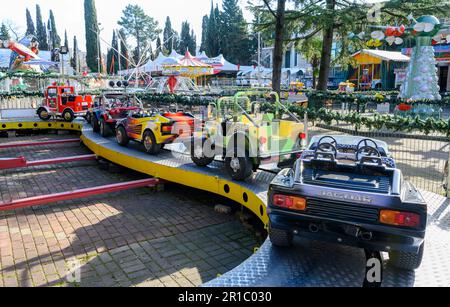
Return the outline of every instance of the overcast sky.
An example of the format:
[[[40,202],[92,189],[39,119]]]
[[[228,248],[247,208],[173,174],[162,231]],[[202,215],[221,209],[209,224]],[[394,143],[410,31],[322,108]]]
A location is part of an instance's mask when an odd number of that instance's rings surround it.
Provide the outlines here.
[[[159,23],[161,29],[163,29],[166,17],[170,16],[173,28],[179,32],[181,31],[181,23],[185,20],[189,21],[195,32],[198,42],[201,40],[201,31],[202,19],[204,15],[209,14],[211,6],[211,0],[96,0],[98,18],[105,29],[102,33],[102,37],[110,43],[113,29],[118,28],[117,22],[119,19],[123,10],[127,4],[137,4],[144,8],[146,13],[156,19]],[[43,16],[44,22],[47,22],[50,8],[54,11],[56,22],[60,36],[64,40],[64,30],[67,29],[70,44],[72,45],[73,36],[76,35],[79,41],[79,48],[85,51],[85,40],[84,11],[83,0],[18,0],[14,1],[1,1],[0,17],[0,21],[7,19],[11,20],[20,26],[22,31],[25,32],[26,28],[25,8],[29,8],[34,20],[35,17],[35,5],[40,4]],[[238,0],[243,8],[247,5],[247,0]],[[223,0],[214,0],[214,3],[218,3],[220,7]],[[248,12],[246,12],[246,17],[251,18]],[[105,52],[105,45],[102,51]]]

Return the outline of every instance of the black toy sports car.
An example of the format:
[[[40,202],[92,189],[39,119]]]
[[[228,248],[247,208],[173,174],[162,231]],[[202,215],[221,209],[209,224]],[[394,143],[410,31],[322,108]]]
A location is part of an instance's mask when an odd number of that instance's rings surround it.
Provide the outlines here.
[[[292,169],[285,169],[274,179],[269,188],[269,212],[270,222],[269,235],[273,245],[284,247],[292,245],[294,234],[317,240],[323,240],[363,248],[368,250],[389,252],[391,263],[397,267],[414,271],[421,265],[424,249],[424,243],[427,221],[427,206],[421,194],[414,186],[407,182],[391,157],[386,143],[381,141],[350,136],[320,136],[314,138],[308,148]]]

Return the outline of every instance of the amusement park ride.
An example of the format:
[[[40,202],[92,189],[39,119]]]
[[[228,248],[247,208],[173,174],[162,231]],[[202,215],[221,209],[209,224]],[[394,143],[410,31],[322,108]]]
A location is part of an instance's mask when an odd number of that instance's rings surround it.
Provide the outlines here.
[[[382,252],[389,252],[390,261],[383,268],[383,286],[413,286],[435,279],[448,281],[450,274],[448,266],[435,270],[449,250],[449,245],[440,243],[441,237],[448,237],[444,228],[436,227],[435,212],[440,209],[433,194],[421,192],[404,180],[385,143],[377,140],[352,137],[316,136],[306,148],[307,123],[295,118],[273,93],[264,96],[278,109],[274,114],[260,112],[258,101],[252,101],[254,93],[239,93],[234,97],[223,98],[210,105],[208,118],[197,119],[187,112],[170,113],[157,110],[144,110],[142,106],[130,103],[131,97],[124,95],[119,97],[106,93],[95,102],[92,96],[77,96],[73,87],[53,85],[46,90],[45,104],[36,111],[42,120],[34,119],[0,120],[0,131],[21,130],[68,130],[80,132],[80,141],[92,151],[93,155],[29,162],[22,157],[0,160],[0,169],[64,163],[98,158],[153,177],[143,180],[0,203],[0,211],[30,207],[58,201],[146,186],[155,186],[161,181],[173,182],[219,195],[235,202],[246,208],[259,218],[269,233],[269,239],[255,255],[234,270],[211,282],[206,286],[318,286],[323,285],[360,286],[365,278],[367,257],[375,255],[382,260]],[[270,170],[259,168],[264,160],[282,162],[280,157],[288,155],[291,161],[281,169],[276,167]],[[41,61],[26,50],[16,48],[19,54],[24,57],[23,64]],[[187,150],[175,156],[168,145],[177,141],[183,142]],[[423,30],[429,39],[431,19],[421,17],[415,23],[425,23]],[[408,83],[402,90],[406,97],[417,98],[418,92],[409,88]],[[429,41],[419,38],[418,56]],[[217,155],[207,156],[204,152],[208,147],[219,151]],[[172,74],[184,68],[175,65],[166,69]],[[424,91],[428,98],[435,94],[435,89],[431,87]],[[313,243],[306,238],[322,242],[333,242],[332,246]],[[256,144],[256,155],[250,156],[251,144]],[[432,235],[425,238],[427,228],[432,228]],[[91,122],[75,119],[78,115]],[[143,145],[130,144],[131,139]],[[200,71],[212,69],[204,65]],[[413,27],[416,35],[420,27]],[[224,134],[221,140],[217,134]],[[185,60],[190,61],[188,53]]]

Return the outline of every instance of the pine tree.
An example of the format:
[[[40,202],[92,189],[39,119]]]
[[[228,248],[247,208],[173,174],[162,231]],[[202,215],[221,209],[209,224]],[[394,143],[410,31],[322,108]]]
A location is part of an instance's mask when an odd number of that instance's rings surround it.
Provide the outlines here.
[[[64,46],[69,47],[69,43],[68,39],[67,30],[65,30],[65,35]]]
[[[162,48],[163,48],[160,37],[158,36],[156,43],[156,48],[155,55],[156,57],[159,56],[160,53],[162,53]]]
[[[207,34],[209,18],[207,14],[203,17],[202,28],[202,37],[201,41],[200,52],[206,51],[207,49]]]
[[[167,17],[163,34],[164,47],[164,51],[168,53],[166,54],[170,54],[174,48],[174,37],[173,39],[174,32],[172,28],[171,21],[169,17]]]
[[[194,32],[190,30],[190,24],[186,21],[182,23],[182,28],[180,36],[180,41],[177,52],[181,54],[185,54],[187,50],[188,51],[193,55],[195,55],[196,51],[196,40]]]
[[[129,68],[129,53],[126,38],[125,34],[123,30],[120,30],[118,34],[120,42],[120,54],[121,52],[120,59],[120,65],[122,70],[125,70]]]
[[[207,44],[206,51],[209,57],[217,57],[220,53],[220,22],[219,17],[220,19],[220,13],[217,6],[215,10],[212,2],[210,16],[208,21],[207,34]]]
[[[190,53],[195,56],[196,54],[197,45],[197,41],[196,36],[193,30],[191,30],[190,36],[190,40],[188,46]]]
[[[50,34],[51,38],[52,48],[53,49],[59,48],[61,45],[61,39],[59,35],[58,35],[55,18],[52,10],[50,10],[49,25],[49,26],[51,30]]]
[[[4,23],[1,24],[0,33],[0,40],[2,41],[6,41],[10,40],[11,37],[10,36],[9,31],[7,27]],[[3,46],[0,46],[0,48],[3,48]]]
[[[71,67],[76,71],[74,72],[78,72],[80,68],[79,66],[78,51],[79,53],[78,46],[77,38],[78,37],[74,36],[73,41],[73,48],[71,62]]]
[[[26,20],[27,26],[26,35],[31,35],[35,36],[36,35],[36,31],[34,23],[29,10],[27,7],[26,12]]]
[[[108,50],[107,61],[107,70],[108,74],[112,74],[113,75],[117,74],[117,73],[119,69],[119,57],[118,50],[119,46],[118,41],[116,34],[114,30],[112,40],[111,47],[113,47]]]
[[[88,68],[93,72],[99,72],[99,66],[101,67],[100,63],[98,58],[101,53],[100,46],[97,33],[99,32],[99,28],[96,9],[94,0],[85,0],[84,4],[85,16],[85,22],[86,44],[86,49],[87,51],[86,56],[86,60]]]
[[[39,43],[39,48],[42,50],[49,50],[48,40],[47,36],[47,32],[45,24],[43,22],[40,6],[36,4],[36,33],[37,39]]]
[[[134,38],[136,42],[136,47],[134,55],[135,62],[138,63],[142,60],[146,60],[150,53],[149,50],[151,47],[151,42],[156,39],[160,32],[158,28],[158,22],[146,14],[144,10],[139,5],[127,5],[120,20],[119,20],[118,24],[123,27],[124,33]]]
[[[251,40],[248,30],[247,24],[244,18],[242,10],[238,4],[238,0],[223,0],[223,11],[221,15],[221,23],[220,28],[222,35],[222,50],[224,57],[234,63],[238,63],[244,65],[250,64],[252,55]]]

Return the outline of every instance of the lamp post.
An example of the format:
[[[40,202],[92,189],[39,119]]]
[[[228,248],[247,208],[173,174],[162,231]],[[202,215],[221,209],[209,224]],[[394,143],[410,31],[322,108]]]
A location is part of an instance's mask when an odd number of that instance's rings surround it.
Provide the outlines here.
[[[68,46],[62,46],[59,48],[59,52],[61,55],[61,61],[60,59],[61,67],[61,71],[63,81],[64,83],[64,73],[65,75],[64,66],[64,55],[68,54],[69,53],[69,49]]]
[[[102,73],[101,52],[100,35],[101,31],[105,30],[100,26],[103,24],[99,23],[97,25],[97,32],[96,30],[97,35],[97,39],[98,47],[97,45],[98,51],[97,59],[98,61],[98,73],[100,74]]]

